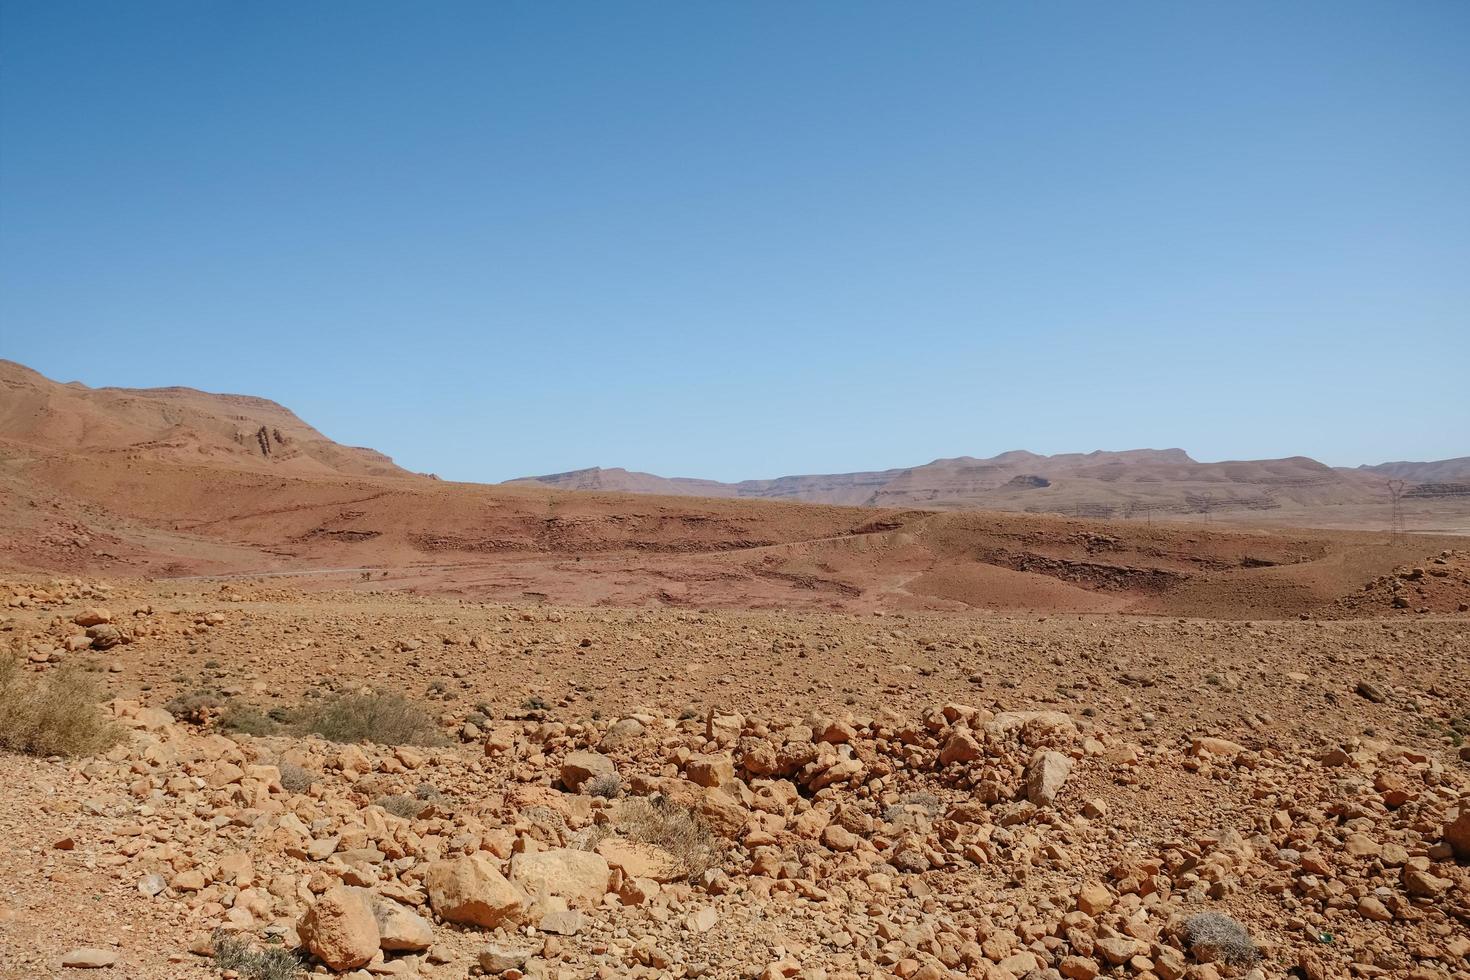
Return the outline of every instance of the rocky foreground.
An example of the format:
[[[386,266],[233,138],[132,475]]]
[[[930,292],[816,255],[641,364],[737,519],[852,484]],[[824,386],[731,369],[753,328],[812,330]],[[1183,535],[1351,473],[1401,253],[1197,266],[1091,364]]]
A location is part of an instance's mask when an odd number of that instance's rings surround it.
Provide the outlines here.
[[[732,637],[754,631],[769,660],[866,657],[893,704],[841,704],[842,676],[818,694],[769,670],[764,704],[736,677],[742,709],[677,675],[621,694],[650,702],[606,710],[573,697],[443,703],[432,745],[343,744],[312,735],[231,730],[228,700],[191,699],[181,672],[230,648],[261,666],[283,648],[298,647],[295,674],[218,672],[216,691],[259,700],[309,684],[320,630],[339,636],[357,607],[277,594],[185,597],[79,583],[12,585],[11,645],[39,675],[86,659],[115,690],[107,709],[128,732],[109,752],[81,760],[1,755],[0,977],[58,976],[89,968],[127,977],[292,977],[300,969],[354,976],[1086,978],[1470,977],[1470,758],[1454,745],[1464,713],[1462,621],[1436,624],[1158,624],[1129,642],[1116,623],[847,622],[834,617],[751,621],[605,613],[461,608],[449,602],[405,605],[397,618],[368,610],[400,636],[393,642],[352,625],[369,655],[346,691],[434,689],[440,669],[461,661],[493,674],[538,657],[543,636],[591,656],[637,629],[636,649],[680,649],[691,631],[744,671]],[[1162,692],[1158,680],[1198,669],[1171,646],[1171,631],[1218,636],[1218,674]],[[1305,686],[1344,722],[1297,726],[1287,707]],[[1154,654],[1100,675],[1078,650],[1111,651],[1132,641]],[[978,684],[974,661],[946,666],[946,652],[970,642],[1008,675]],[[1296,646],[1316,641],[1337,669],[1288,677]],[[148,657],[178,660],[179,682],[128,683]],[[1398,647],[1420,656],[1390,672],[1364,666]],[[1051,673],[1071,668],[1080,682],[1061,695]],[[1231,698],[1259,702],[1227,723]],[[689,711],[657,708],[666,687]],[[1159,714],[1152,698],[1172,697],[1176,710]]]

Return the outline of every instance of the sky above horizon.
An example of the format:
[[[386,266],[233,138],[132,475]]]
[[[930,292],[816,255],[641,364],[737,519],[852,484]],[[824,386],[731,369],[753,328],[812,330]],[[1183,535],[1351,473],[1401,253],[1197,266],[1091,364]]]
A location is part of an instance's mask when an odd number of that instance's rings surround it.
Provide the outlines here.
[[[727,480],[910,466],[940,457],[1179,446],[1201,461],[1307,455],[1335,465],[1470,455],[1470,5],[1459,0],[1097,4],[673,3],[144,2],[121,4],[0,0],[0,353],[58,380],[131,387],[177,385],[271,397],[338,441],[380,449],[410,469],[483,482],[597,465]]]

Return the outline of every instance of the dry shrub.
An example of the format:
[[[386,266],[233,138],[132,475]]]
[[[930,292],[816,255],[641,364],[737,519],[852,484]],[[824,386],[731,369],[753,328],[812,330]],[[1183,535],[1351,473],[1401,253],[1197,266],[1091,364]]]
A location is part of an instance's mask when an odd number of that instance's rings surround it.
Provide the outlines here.
[[[251,705],[229,704],[219,718],[218,724],[221,730],[261,737],[275,734],[279,727],[275,720]]]
[[[217,931],[212,938],[215,964],[221,971],[233,971],[246,980],[295,980],[303,971],[302,963],[295,955],[282,948],[259,949],[236,937]]]
[[[1186,945],[1200,962],[1222,961],[1235,966],[1250,966],[1261,959],[1261,954],[1244,927],[1228,916],[1213,911],[1193,915],[1183,923],[1182,937]]]
[[[282,787],[289,792],[299,794],[307,794],[313,784],[320,779],[309,770],[301,766],[292,763],[282,762],[278,766],[281,776]]]
[[[12,657],[0,655],[0,749],[40,756],[61,755],[88,755],[106,750],[122,739],[124,730],[109,718],[99,704],[101,692],[96,680],[72,668],[38,674],[28,672]]]
[[[341,695],[322,704],[303,708],[297,717],[297,725],[303,730],[340,743],[368,742],[390,745],[427,745],[442,744],[443,738],[434,719],[422,705],[398,695],[373,693]]]
[[[707,871],[720,865],[723,855],[716,838],[702,817],[690,809],[667,802],[663,797],[655,797],[652,801],[642,798],[630,798],[615,808],[611,817],[611,828],[632,840],[658,847],[670,853],[679,863],[681,870],[690,881],[696,881]]]
[[[192,724],[201,725],[207,724],[224,709],[220,698],[212,692],[200,690],[189,692],[179,692],[163,706],[178,720]]]
[[[378,798],[373,803],[392,815],[409,820],[415,820],[431,805],[427,802],[405,794],[396,794]]]
[[[623,785],[621,777],[615,771],[595,776],[583,783],[580,789],[584,794],[605,799],[615,799],[623,795]]]

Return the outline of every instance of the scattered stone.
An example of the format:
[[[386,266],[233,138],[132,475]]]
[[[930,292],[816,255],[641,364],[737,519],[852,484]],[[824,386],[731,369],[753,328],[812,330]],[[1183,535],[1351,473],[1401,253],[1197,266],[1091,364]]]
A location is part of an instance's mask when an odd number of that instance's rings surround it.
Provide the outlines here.
[[[118,959],[118,954],[114,951],[88,947],[82,947],[71,950],[62,958],[62,966],[67,968],[88,969],[108,968],[114,965]]]
[[[1356,686],[1357,693],[1369,701],[1376,703],[1384,703],[1387,699],[1387,694],[1381,687],[1367,680],[1359,680]]]
[[[108,609],[100,607],[88,607],[74,616],[72,622],[79,626],[90,627],[112,622],[112,614]]]
[[[490,974],[502,974],[514,970],[523,970],[530,956],[530,951],[497,944],[490,944],[480,950],[477,956],[477,963],[481,969]]]
[[[1073,762],[1066,756],[1056,751],[1041,751],[1033,759],[1026,770],[1026,798],[1032,803],[1038,806],[1048,806],[1052,805],[1071,771]]]

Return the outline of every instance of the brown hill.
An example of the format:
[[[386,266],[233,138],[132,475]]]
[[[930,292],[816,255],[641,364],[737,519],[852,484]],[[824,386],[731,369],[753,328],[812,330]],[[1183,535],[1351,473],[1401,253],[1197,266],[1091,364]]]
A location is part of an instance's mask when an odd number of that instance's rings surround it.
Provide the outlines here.
[[[330,440],[276,402],[251,396],[209,393],[182,387],[145,389],[91,388],[76,382],[61,385],[15,362],[0,359],[0,438],[26,447],[138,458],[163,459],[305,475],[410,476],[385,456],[370,449],[345,447]]]

